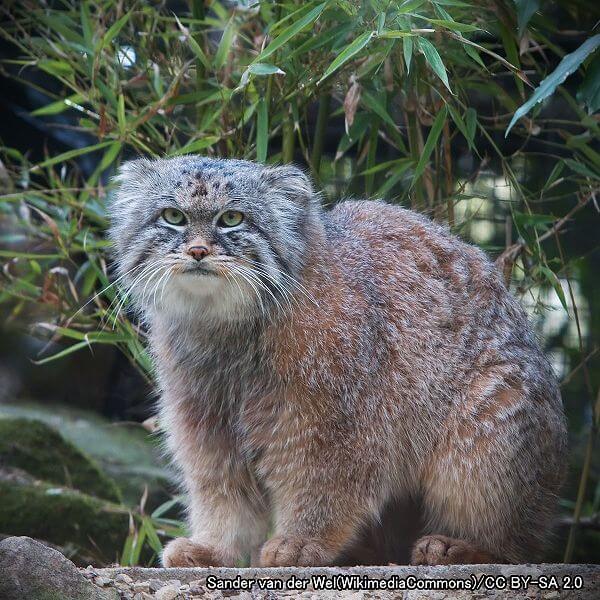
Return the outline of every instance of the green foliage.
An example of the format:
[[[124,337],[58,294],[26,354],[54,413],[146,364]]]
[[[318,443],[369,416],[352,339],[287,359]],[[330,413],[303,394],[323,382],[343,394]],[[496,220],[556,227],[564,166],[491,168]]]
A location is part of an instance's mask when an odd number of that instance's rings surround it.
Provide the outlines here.
[[[557,86],[564,82],[567,77],[572,74],[587,57],[591,53],[595,51],[600,45],[600,33],[587,40],[574,52],[565,56],[555,70],[546,78],[542,81],[529,100],[516,111],[509,124],[506,131],[506,136],[511,129],[516,121],[532,109],[534,105],[549,97],[556,90]],[[598,74],[596,70],[594,69],[590,71],[591,79],[584,90],[584,94],[590,94],[587,90],[598,85],[596,78]],[[593,101],[595,93],[593,92],[592,97],[588,99]]]
[[[90,141],[87,145],[56,150],[34,159],[14,140],[3,140],[0,183],[5,192],[0,198],[2,272],[0,302],[11,321],[33,323],[35,334],[68,345],[37,357],[41,363],[101,344],[117,346],[151,380],[152,366],[145,348],[145,331],[126,314],[127,298],[111,281],[105,231],[109,216],[105,207],[113,185],[109,180],[123,160],[137,155],[170,156],[191,152],[272,162],[295,162],[307,169],[330,202],[342,196],[367,194],[422,211],[497,254],[507,280],[525,300],[535,297],[536,310],[544,310],[540,292],[546,290],[578,320],[571,279],[590,270],[590,258],[598,245],[565,254],[560,237],[581,214],[596,215],[592,207],[600,187],[600,155],[597,150],[600,73],[597,56],[591,56],[599,38],[584,31],[595,22],[576,2],[554,2],[552,8],[584,30],[579,49],[569,55],[556,40],[556,25],[546,15],[546,4],[535,1],[468,3],[455,0],[260,2],[256,4],[191,1],[190,11],[175,14],[162,3],[76,1],[31,4],[13,1],[8,3],[0,34],[16,55],[0,64],[3,74],[47,98],[47,103],[30,114],[55,126],[61,122]],[[493,178],[503,180],[508,191],[489,223],[492,235],[477,238],[478,205]],[[158,552],[155,521],[134,522],[124,549],[124,563],[135,564],[146,541]],[[566,351],[574,362],[581,361],[592,350],[577,321],[577,343]],[[561,114],[532,108],[538,101],[558,98],[565,104]],[[587,510],[585,484],[574,509],[577,518]],[[593,401],[595,380],[581,385],[588,407]],[[532,176],[533,166],[542,164],[543,177]],[[599,423],[600,407],[592,406],[593,421]],[[453,147],[469,158],[461,166]],[[508,127],[512,133],[505,147],[502,134]],[[590,422],[578,426],[586,432]]]

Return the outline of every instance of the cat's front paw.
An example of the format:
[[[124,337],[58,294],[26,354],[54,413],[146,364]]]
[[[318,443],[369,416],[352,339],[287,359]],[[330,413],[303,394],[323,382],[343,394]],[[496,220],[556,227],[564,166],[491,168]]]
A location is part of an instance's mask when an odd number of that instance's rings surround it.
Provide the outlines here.
[[[218,560],[213,550],[205,546],[198,544],[187,538],[176,538],[168,543],[163,551],[162,558],[162,563],[164,567],[196,567],[219,566],[224,566],[223,561]]]
[[[323,543],[317,539],[313,538],[286,536],[276,536],[265,543],[262,548],[260,555],[260,563],[262,567],[297,566],[324,566],[332,563],[333,557],[331,551],[327,549]]]

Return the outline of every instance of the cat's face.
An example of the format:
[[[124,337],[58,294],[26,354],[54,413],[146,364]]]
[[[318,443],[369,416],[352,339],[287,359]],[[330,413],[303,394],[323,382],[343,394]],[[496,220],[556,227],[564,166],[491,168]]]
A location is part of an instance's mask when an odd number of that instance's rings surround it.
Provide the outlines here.
[[[188,156],[180,158],[152,160],[141,159],[125,164],[118,178],[119,188],[111,208],[111,236],[116,248],[117,273],[122,287],[143,314],[153,311],[196,312],[203,310],[213,316],[236,318],[254,310],[263,311],[284,303],[301,271],[305,249],[307,220],[316,203],[308,180],[298,169],[291,167],[272,168],[244,161],[210,159]]]

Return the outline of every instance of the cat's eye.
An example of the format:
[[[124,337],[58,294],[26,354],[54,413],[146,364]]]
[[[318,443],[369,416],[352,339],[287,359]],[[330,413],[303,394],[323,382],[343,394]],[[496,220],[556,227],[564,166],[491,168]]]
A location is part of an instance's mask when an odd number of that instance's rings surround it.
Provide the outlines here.
[[[181,226],[185,224],[187,220],[183,212],[175,208],[170,207],[165,209],[164,209],[161,215],[165,222],[171,225],[177,226]]]
[[[222,213],[218,220],[217,224],[222,227],[227,227],[231,228],[241,224],[244,218],[244,214],[238,211],[229,210]]]

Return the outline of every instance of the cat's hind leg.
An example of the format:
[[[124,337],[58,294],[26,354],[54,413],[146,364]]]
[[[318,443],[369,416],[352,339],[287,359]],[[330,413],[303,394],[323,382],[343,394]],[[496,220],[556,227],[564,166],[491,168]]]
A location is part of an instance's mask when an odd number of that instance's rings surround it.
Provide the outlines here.
[[[485,562],[530,562],[539,559],[548,536],[556,502],[556,493],[561,482],[565,449],[564,422],[551,393],[545,396],[503,371],[490,371],[473,384],[459,409],[447,423],[432,455],[427,462],[422,481],[424,509],[428,520],[426,530],[432,534],[418,541],[413,550],[412,560],[416,564],[443,564]]]

